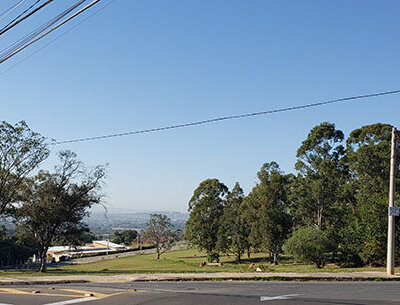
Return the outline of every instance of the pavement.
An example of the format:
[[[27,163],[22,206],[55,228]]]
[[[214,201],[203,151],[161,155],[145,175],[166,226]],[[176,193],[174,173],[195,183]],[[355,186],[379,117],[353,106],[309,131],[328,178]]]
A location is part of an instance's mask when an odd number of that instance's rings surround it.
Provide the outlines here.
[[[249,281],[211,281],[187,282],[144,282],[122,283],[90,283],[84,284],[78,283],[53,286],[49,285],[0,286],[0,305],[60,305],[79,304],[83,303],[97,305],[188,305],[250,305],[264,303],[274,305],[336,305],[340,304],[347,305],[398,305],[400,282],[271,282]]]
[[[390,276],[383,272],[359,272],[337,273],[267,273],[263,272],[241,273],[217,272],[219,273],[165,273],[143,274],[130,274],[106,276],[83,275],[75,276],[48,276],[7,278],[6,274],[0,277],[0,286],[19,285],[65,284],[72,283],[127,283],[131,282],[166,281],[176,282],[181,281],[216,281],[220,280],[239,281],[253,280],[290,281],[400,281],[400,273]]]

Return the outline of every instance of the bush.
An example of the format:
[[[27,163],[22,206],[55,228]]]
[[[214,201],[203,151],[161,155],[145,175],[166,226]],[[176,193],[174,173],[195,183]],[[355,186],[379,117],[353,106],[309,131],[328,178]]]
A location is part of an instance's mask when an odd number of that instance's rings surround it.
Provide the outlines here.
[[[207,254],[207,261],[210,262],[214,262],[212,261],[219,262],[220,256],[218,252],[216,251],[212,251]]]
[[[289,239],[285,243],[283,247],[285,253],[289,254],[294,256],[296,260],[300,260],[309,263],[314,263],[317,268],[323,268],[325,264],[325,259],[324,254],[329,251],[331,244],[326,234],[326,233],[315,227],[302,227],[295,231]]]

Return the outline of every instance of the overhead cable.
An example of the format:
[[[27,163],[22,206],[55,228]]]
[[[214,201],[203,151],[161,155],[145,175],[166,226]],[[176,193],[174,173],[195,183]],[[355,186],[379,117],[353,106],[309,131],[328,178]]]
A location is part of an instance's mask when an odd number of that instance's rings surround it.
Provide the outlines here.
[[[1,72],[0,71],[0,76],[6,73],[27,60],[42,50],[62,37],[95,15],[108,6],[113,2],[117,0],[111,0],[106,4],[98,9],[88,16],[65,31],[61,34],[55,37],[47,43],[34,51],[34,52],[30,54],[21,60],[10,66],[5,70]]]
[[[84,2],[87,0],[80,0],[72,6],[53,18],[49,21],[30,33],[19,40],[12,45],[0,51],[0,60],[6,57],[26,44],[49,28],[68,14]]]
[[[20,1],[16,4],[10,8],[8,9],[4,12],[0,14],[0,21],[1,21],[5,18],[21,5],[22,3],[26,1],[27,0],[22,0]]]
[[[13,52],[9,54],[3,58],[0,59],[0,64],[4,62],[17,54],[29,46],[43,38],[49,34],[69,21],[85,11],[101,0],[95,0],[90,3],[69,17],[65,19],[64,20],[41,35],[23,46]]]
[[[42,0],[38,0],[34,3],[23,12],[19,15],[16,17],[1,29],[0,30],[0,35],[4,34],[6,32],[18,24],[32,15],[48,4],[54,0],[49,0],[28,14],[29,15],[24,16],[23,15],[40,2]],[[21,16],[23,16],[22,18],[20,19]]]
[[[251,117],[270,114],[275,113],[291,111],[320,106],[336,103],[375,97],[396,94],[400,93],[400,89],[398,90],[388,91],[384,92],[361,95],[356,96],[348,97],[325,101],[315,103],[296,106],[277,109],[251,113],[243,114],[221,117],[199,121],[162,127],[147,129],[121,133],[108,135],[97,136],[77,139],[61,141],[57,141],[51,144],[55,145],[71,143],[82,142],[111,138],[125,136],[148,133],[174,129],[187,127],[206,124],[221,121]]]

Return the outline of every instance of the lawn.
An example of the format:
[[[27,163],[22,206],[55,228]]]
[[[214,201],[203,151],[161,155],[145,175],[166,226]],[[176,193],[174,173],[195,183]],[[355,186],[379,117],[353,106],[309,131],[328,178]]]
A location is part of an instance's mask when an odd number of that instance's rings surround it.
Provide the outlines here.
[[[365,271],[385,271],[384,267],[373,268],[369,267],[357,268],[341,268],[333,264],[328,264],[324,269],[318,269],[311,265],[300,263],[294,263],[290,257],[280,256],[280,264],[275,266],[270,264],[265,253],[260,253],[252,254],[252,258],[244,260],[241,264],[236,264],[233,256],[229,256],[225,255],[221,257],[222,266],[205,266],[201,268],[199,266],[201,262],[206,261],[206,254],[196,249],[186,249],[184,250],[171,251],[162,255],[160,260],[157,260],[155,254],[147,254],[109,260],[104,260],[91,263],[76,265],[71,265],[55,268],[49,268],[47,274],[40,274],[30,271],[9,271],[0,273],[4,277],[54,275],[110,275],[140,273],[185,273],[192,272],[196,273],[203,272],[211,273],[214,272],[255,272],[256,267],[260,268],[263,272],[297,272],[301,273],[310,272],[342,272]],[[248,267],[251,263],[256,265],[252,268]]]

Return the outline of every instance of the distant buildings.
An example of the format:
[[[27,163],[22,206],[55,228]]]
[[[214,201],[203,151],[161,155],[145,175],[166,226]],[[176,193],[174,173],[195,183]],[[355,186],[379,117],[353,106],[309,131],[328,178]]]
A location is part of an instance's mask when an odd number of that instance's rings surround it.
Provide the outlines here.
[[[113,252],[119,251],[128,249],[124,245],[120,245],[106,240],[101,240],[97,241],[94,241],[90,244],[83,246],[74,247],[68,246],[60,246],[50,247],[47,252],[47,256],[53,261],[57,262],[70,259],[71,258],[86,256],[95,254]]]

